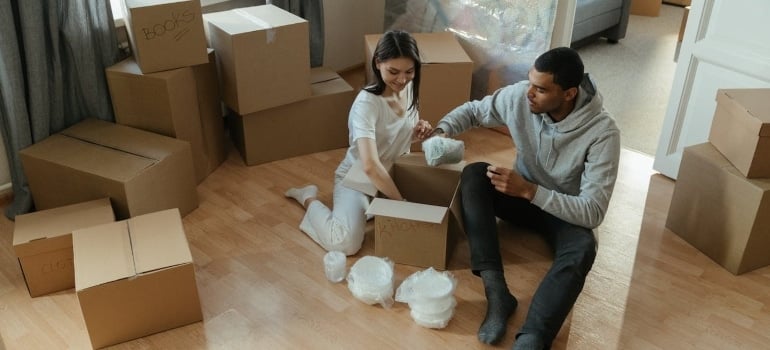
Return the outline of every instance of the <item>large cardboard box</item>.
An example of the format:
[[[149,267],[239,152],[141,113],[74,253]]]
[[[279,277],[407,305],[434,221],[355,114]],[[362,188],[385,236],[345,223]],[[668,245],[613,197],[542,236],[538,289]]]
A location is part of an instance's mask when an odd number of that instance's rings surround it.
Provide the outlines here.
[[[656,17],[659,15],[662,2],[661,0],[631,0],[630,14],[635,15],[647,16]]]
[[[122,219],[170,208],[178,208],[184,216],[198,206],[195,177],[189,143],[154,133],[95,119],[87,119],[20,151],[21,159],[36,208],[42,210],[107,197],[111,199],[117,218]]]
[[[307,21],[273,5],[262,5],[204,14],[209,45],[216,50],[224,103],[239,114],[243,115],[305,99],[311,96],[310,84],[309,29]]]
[[[423,267],[432,267],[442,270],[446,268],[458,238],[464,235],[459,188],[459,179],[465,163],[441,165],[437,167],[427,166],[423,153],[413,153],[401,157],[393,164],[388,166],[390,173],[401,193],[409,201],[400,201],[374,197],[366,213],[374,216],[375,224],[375,255],[388,258],[397,263]],[[344,181],[345,185],[373,196],[377,196],[377,191],[359,165],[355,165],[348,173]]]
[[[179,213],[176,208],[162,211],[143,215],[126,220],[74,231],[72,235],[74,256],[76,293],[93,348],[100,348],[203,320],[195,278],[192,258]]]
[[[199,64],[207,63],[206,40],[202,18],[200,0],[123,0],[124,18],[133,53],[142,72],[149,73]]]
[[[709,141],[745,176],[751,178],[770,178],[770,89],[719,89],[716,96],[717,104],[709,136]]]
[[[356,93],[348,83],[334,72],[326,68],[313,68],[311,73],[312,87],[312,96],[308,99],[242,116],[237,114],[230,115],[230,130],[235,144],[247,165],[254,165],[301,155],[345,147],[349,146],[347,121],[349,112]]]
[[[422,63],[420,88],[419,92],[420,100],[420,117],[435,126],[442,117],[456,107],[470,100],[473,62],[451,32],[440,32],[438,33],[414,33],[413,35],[417,43]],[[373,53],[382,34],[365,35],[365,66],[368,83],[374,82],[371,64]]]
[[[71,234],[73,230],[116,221],[108,197],[96,200],[15,216],[13,239],[13,246],[21,267],[31,298],[38,296],[69,289],[74,287],[74,277],[72,243]]]
[[[116,123],[176,138],[190,143],[197,182],[201,182],[225,160],[224,133],[224,119],[221,112],[220,99],[216,77],[214,51],[209,50],[209,63],[148,74],[143,74],[133,58],[129,58],[105,69],[115,116]]]
[[[733,274],[740,274],[770,264],[770,255],[767,250],[770,245],[770,179],[747,179],[709,142],[685,148],[666,223],[666,227],[694,246]]]

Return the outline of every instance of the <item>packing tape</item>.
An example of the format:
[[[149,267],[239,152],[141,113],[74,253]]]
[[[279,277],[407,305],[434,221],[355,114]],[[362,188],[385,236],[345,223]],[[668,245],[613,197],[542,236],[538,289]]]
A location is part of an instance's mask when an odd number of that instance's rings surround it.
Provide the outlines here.
[[[241,9],[235,9],[234,12],[260,27],[266,29],[266,40],[268,44],[273,43],[277,34],[277,30],[271,25],[267,22]]]

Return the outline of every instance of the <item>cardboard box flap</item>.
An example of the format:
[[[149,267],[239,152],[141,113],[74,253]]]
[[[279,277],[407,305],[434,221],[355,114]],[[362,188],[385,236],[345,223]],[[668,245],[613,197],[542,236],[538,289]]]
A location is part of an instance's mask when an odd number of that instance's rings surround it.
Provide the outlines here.
[[[60,134],[85,141],[144,157],[157,160],[161,160],[167,157],[185,147],[189,147],[189,143],[169,137],[146,131],[96,119],[91,118],[74,125],[67,129],[63,130]]]
[[[324,67],[314,67],[316,68],[311,68],[310,72],[310,76],[311,84],[319,83],[336,79],[341,79],[341,77],[335,72],[328,68]]]
[[[71,239],[52,241],[53,245],[27,244],[42,239],[48,239],[71,234],[73,230],[102,224],[114,220],[114,214],[108,197],[96,200],[16,216],[15,221],[13,239],[13,244],[18,257],[36,254],[47,251],[71,246]]]
[[[374,198],[366,212],[367,215],[374,215],[392,217],[396,217],[409,220],[439,224],[445,219],[448,211],[447,207],[436,206],[381,198]]]
[[[353,88],[343,79],[340,78],[314,83],[311,86],[311,95],[312,97],[344,93],[353,91]],[[351,103],[347,106],[349,111],[350,106],[353,100],[351,97],[350,101]]]
[[[765,137],[770,136],[770,89],[719,89],[717,96],[718,103],[723,103],[735,113],[743,112],[755,118],[751,123],[756,123],[756,130],[758,130],[759,136]]]
[[[131,56],[105,69],[107,72],[116,73],[129,76],[142,76],[163,79],[167,79],[171,76],[178,74],[179,69],[173,69],[149,73],[146,74],[142,72],[138,64],[132,55]]]
[[[470,58],[454,37],[454,34],[450,32],[441,32],[439,33],[417,33],[413,34],[419,48],[422,63],[426,64],[443,63],[466,63],[473,64]]]
[[[342,184],[347,187],[358,191],[373,197],[377,196],[378,190],[371,182],[361,166],[360,162],[355,162],[348,171],[343,180]],[[386,169],[390,169],[393,164],[383,164]]]
[[[78,291],[113,281],[131,277],[136,275],[128,229],[127,221],[121,221],[75,230],[72,235],[75,272],[75,286]]]
[[[209,22],[229,34],[239,34],[251,32],[259,30],[274,29],[279,26],[283,26],[306,22],[306,20],[291,13],[283,10],[273,5],[262,5],[258,6],[246,7],[226,11],[204,14],[203,19]],[[268,40],[271,40],[272,35],[268,35]]]
[[[99,176],[125,182],[131,179],[134,175],[154,165],[157,161],[153,159],[107,147],[94,147],[94,143],[59,134],[54,134],[22,152],[35,158],[67,165],[73,168]]]
[[[138,274],[192,262],[192,258],[184,231],[179,210],[175,208],[138,216],[128,219],[128,225],[132,243],[135,268]]]

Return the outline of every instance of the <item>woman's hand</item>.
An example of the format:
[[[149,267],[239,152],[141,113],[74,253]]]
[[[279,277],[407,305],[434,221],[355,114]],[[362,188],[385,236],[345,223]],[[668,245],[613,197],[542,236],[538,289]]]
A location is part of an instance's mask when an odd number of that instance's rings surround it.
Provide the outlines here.
[[[413,129],[413,135],[412,140],[413,142],[422,141],[429,137],[431,134],[433,129],[429,122],[421,119],[417,123]]]

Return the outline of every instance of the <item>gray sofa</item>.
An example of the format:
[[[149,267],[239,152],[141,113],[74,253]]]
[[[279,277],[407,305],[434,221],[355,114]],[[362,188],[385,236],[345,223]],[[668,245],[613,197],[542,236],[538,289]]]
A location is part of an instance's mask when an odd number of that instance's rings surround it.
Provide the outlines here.
[[[609,43],[616,43],[621,39],[625,37],[629,17],[631,0],[577,0],[576,5],[575,17],[571,42],[573,47],[578,47],[584,45],[601,37],[606,38]]]

